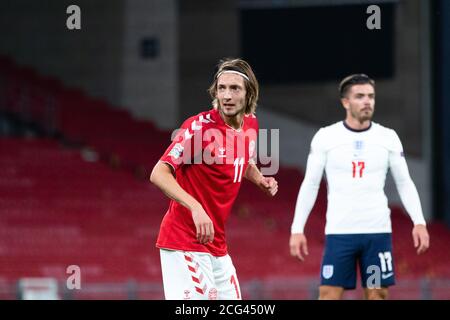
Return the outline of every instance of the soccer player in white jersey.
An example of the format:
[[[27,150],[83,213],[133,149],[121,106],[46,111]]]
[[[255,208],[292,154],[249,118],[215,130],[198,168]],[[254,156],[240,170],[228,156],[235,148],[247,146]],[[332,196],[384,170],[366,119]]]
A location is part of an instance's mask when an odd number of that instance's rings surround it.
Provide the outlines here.
[[[429,239],[418,193],[409,173],[401,142],[395,131],[372,121],[375,104],[375,82],[365,74],[354,74],[343,79],[339,87],[341,102],[346,111],[345,120],[320,129],[313,137],[305,175],[297,199],[295,214],[291,228],[290,247],[291,255],[303,261],[308,254],[307,240],[304,233],[306,221],[315,202],[324,169],[326,173],[328,193],[328,202],[325,231],[326,241],[321,268],[321,283],[319,289],[319,299],[341,299],[345,290],[354,289],[356,285],[356,267],[359,263],[361,279],[366,299],[386,299],[388,295],[388,287],[395,284],[394,262],[392,252],[391,224],[387,198],[384,192],[386,174],[390,169],[403,204],[414,224],[412,232],[413,242],[418,254],[425,252],[429,246]],[[380,275],[376,279],[371,275]]]

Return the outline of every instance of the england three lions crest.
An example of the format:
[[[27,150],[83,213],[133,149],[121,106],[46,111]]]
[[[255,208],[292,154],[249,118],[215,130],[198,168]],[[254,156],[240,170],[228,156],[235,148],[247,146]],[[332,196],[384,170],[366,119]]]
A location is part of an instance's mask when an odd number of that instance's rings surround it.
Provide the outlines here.
[[[333,275],[334,270],[334,266],[332,265],[324,265],[322,270],[322,274],[323,278],[328,279],[330,279]]]

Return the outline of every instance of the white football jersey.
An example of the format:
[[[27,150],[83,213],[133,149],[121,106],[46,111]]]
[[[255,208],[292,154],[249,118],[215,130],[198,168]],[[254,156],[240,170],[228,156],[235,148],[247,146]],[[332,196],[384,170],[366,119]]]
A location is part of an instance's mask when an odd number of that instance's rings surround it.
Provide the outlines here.
[[[398,190],[403,203],[415,224],[425,224],[418,194],[414,184],[410,178],[403,151],[401,142],[395,131],[372,122],[368,129],[357,131],[348,127],[343,120],[332,125],[320,129],[312,139],[305,177],[298,196],[295,216],[292,228],[292,233],[302,233],[307,218],[314,204],[322,176],[325,170],[327,183],[328,197],[327,217],[325,234],[383,233],[391,231],[390,211],[387,198],[384,192],[385,181],[387,172],[391,169]]]

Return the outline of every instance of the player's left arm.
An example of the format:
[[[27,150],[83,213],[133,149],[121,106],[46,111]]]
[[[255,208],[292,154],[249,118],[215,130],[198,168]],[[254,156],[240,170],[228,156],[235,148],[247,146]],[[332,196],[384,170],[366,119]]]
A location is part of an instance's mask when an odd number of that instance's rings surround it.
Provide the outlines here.
[[[407,164],[405,159],[401,143],[396,133],[395,132],[394,140],[395,142],[393,150],[390,151],[389,158],[389,166],[402,202],[407,212],[411,218],[414,224],[412,235],[414,243],[414,247],[417,248],[417,253],[420,254],[424,252],[428,249],[430,240],[422,210],[422,208],[419,195],[416,187],[410,176]]]
[[[278,183],[275,178],[271,177],[267,177],[263,176],[257,166],[253,163],[249,163],[245,173],[244,177],[259,187],[265,193],[270,196],[275,196],[278,190]]]

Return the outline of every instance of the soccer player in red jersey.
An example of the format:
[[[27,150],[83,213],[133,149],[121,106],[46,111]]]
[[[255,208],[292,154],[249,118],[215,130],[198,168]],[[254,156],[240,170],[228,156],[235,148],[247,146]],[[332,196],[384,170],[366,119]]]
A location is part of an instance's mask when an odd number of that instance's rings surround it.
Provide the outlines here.
[[[172,143],[153,169],[150,180],[172,200],[163,219],[156,245],[160,250],[164,289],[166,299],[197,299],[201,300],[214,299],[241,299],[240,287],[232,261],[228,254],[225,233],[225,224],[239,190],[243,177],[254,183],[268,195],[273,196],[277,193],[278,187],[277,181],[272,177],[264,177],[256,166],[256,150],[258,123],[255,114],[259,92],[258,82],[249,64],[241,59],[225,59],[220,62],[209,92],[213,100],[213,108],[187,119],[181,127]]]

